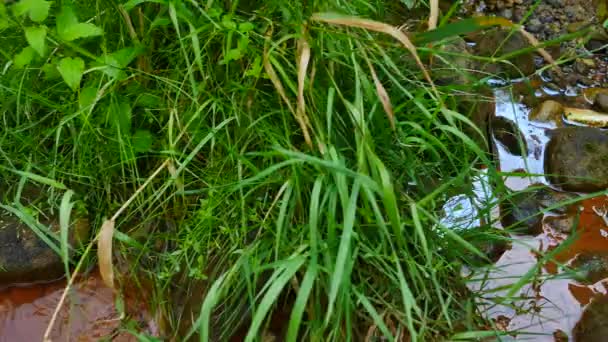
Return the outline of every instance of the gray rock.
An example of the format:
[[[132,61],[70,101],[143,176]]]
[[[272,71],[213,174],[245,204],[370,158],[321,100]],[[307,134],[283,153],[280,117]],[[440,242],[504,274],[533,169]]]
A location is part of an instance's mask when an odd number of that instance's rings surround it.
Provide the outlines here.
[[[528,152],[526,141],[516,124],[512,121],[506,118],[493,116],[490,121],[491,129],[494,138],[512,154],[518,156],[526,156]]]
[[[605,318],[608,317],[608,296],[601,296],[601,297],[594,299],[586,308],[581,318],[575,327],[573,333],[575,342],[605,342],[608,335],[608,320]]]
[[[570,195],[544,187],[533,186],[535,187],[516,193],[510,198],[503,200],[500,206],[501,216],[501,223],[503,227],[518,233],[529,235],[536,235],[542,232],[542,215],[541,210],[551,208],[569,199]],[[560,214],[565,213],[565,208],[552,208],[552,212]]]
[[[511,19],[513,16],[513,10],[509,8],[506,8],[508,9],[504,9],[501,13],[501,16],[507,19]]]
[[[554,130],[550,141],[547,146],[545,154],[545,172],[549,181],[567,191],[588,192],[597,191],[608,188],[608,134],[598,128],[582,127],[568,127]]]
[[[543,25],[539,19],[535,18],[529,21],[526,26],[527,30],[532,33],[537,33],[541,31],[543,27]]]
[[[37,282],[56,280],[64,275],[64,269],[62,260],[46,243],[39,238],[31,228],[12,216],[5,214],[0,216],[0,287],[16,283]],[[73,245],[86,239],[89,233],[89,225],[87,220],[81,219],[72,226],[70,241]],[[50,223],[51,231],[58,233],[58,224]]]

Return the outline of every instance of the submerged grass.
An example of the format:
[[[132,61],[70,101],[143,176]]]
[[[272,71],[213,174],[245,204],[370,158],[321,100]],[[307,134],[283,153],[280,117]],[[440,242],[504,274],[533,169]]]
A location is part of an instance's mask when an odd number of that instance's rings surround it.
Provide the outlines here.
[[[34,20],[17,16],[10,7],[3,11],[1,97],[0,184],[9,194],[20,181],[44,187],[51,208],[61,202],[62,227],[67,226],[70,192],[87,208],[96,229],[136,191],[157,167],[168,160],[168,168],[150,183],[115,223],[115,275],[119,284],[151,280],[151,306],[162,313],[158,316],[167,338],[183,339],[198,335],[203,340],[225,340],[235,333],[250,342],[266,332],[286,336],[288,340],[371,340],[377,335],[399,340],[432,340],[480,327],[471,298],[458,276],[464,255],[480,252],[458,234],[439,226],[441,204],[452,194],[462,191],[480,163],[489,167],[488,175],[497,176],[489,157],[477,143],[484,135],[467,116],[459,114],[450,87],[434,88],[404,33],[381,22],[405,12],[398,2],[375,1],[178,1],[160,0],[100,1],[93,2],[51,2],[43,55],[29,51],[22,28],[43,25]],[[71,40],[64,20],[66,6],[73,6],[81,25]],[[337,12],[350,18],[345,27],[330,26],[322,21],[345,24],[326,13]],[[410,51],[380,32],[390,30]],[[62,228],[59,246],[65,255],[66,230]],[[72,262],[82,257],[94,264],[93,255],[76,253]],[[377,26],[364,25],[353,16],[377,21]],[[456,334],[456,338],[477,338],[485,333]]]

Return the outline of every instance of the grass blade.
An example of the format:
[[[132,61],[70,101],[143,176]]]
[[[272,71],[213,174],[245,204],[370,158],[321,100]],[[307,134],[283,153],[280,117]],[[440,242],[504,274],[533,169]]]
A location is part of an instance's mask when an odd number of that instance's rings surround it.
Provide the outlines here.
[[[61,257],[63,261],[66,272],[66,274],[69,274],[69,241],[68,243],[69,231],[70,216],[74,203],[70,201],[74,193],[71,189],[64,194],[60,206],[59,215],[60,237],[60,241]]]
[[[344,203],[344,219],[343,230],[337,254],[335,265],[333,269],[333,274],[331,278],[330,285],[329,299],[325,321],[327,323],[332,315],[338,293],[341,287],[343,287],[348,280],[342,278],[345,273],[347,260],[352,251],[351,248],[351,241],[353,237],[353,230],[356,218],[357,204],[359,195],[360,185],[359,181],[355,180],[353,184],[350,198],[348,204]]]
[[[254,341],[258,334],[259,329],[266,318],[272,306],[278,298],[283,288],[295,274],[304,263],[305,261],[304,257],[298,256],[289,261],[286,265],[276,270],[274,274],[278,275],[274,281],[268,287],[254,314],[250,328],[245,339],[245,342],[249,342]]]

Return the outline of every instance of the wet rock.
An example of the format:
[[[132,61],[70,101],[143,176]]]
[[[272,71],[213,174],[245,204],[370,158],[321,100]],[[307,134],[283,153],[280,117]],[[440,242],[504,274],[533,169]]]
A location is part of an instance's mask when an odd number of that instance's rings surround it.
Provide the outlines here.
[[[576,226],[576,220],[574,216],[570,215],[563,215],[559,216],[552,216],[544,218],[543,223],[549,228],[556,232],[564,234],[570,234]]]
[[[605,111],[603,112],[608,112],[608,93],[600,93],[595,97],[594,102],[594,106],[600,110]]]
[[[465,132],[483,151],[488,152],[489,150],[489,141],[487,135],[489,131],[489,125],[490,117],[494,116],[496,106],[493,98],[493,94],[491,90],[486,88],[477,90],[477,95],[473,98],[463,98],[459,103],[459,107],[460,112],[466,115],[477,127],[482,132],[487,136],[481,136],[477,131],[470,127],[465,127]]]
[[[28,226],[15,217],[7,214],[0,214],[0,286],[14,283],[35,282],[56,280],[64,275],[64,264],[58,254],[54,251]],[[89,234],[89,225],[86,219],[75,220],[71,230],[70,243],[74,246],[85,241]],[[57,223],[45,222],[45,225],[49,225],[52,233],[58,233],[59,228]]]
[[[608,296],[602,296],[592,301],[586,308],[581,318],[575,327],[573,333],[575,342],[605,342],[608,335],[608,320],[605,318],[608,317]]]
[[[553,334],[554,338],[554,342],[567,342],[569,341],[569,337],[568,336],[564,331],[560,330],[556,330]]]
[[[530,120],[544,122],[552,122],[561,123],[561,119],[563,112],[563,106],[559,102],[551,100],[547,100],[530,112],[529,117]]]
[[[588,192],[597,191],[608,188],[608,134],[598,128],[580,127],[569,127],[553,130],[551,139],[546,148],[544,167],[549,181],[567,191]]]
[[[501,216],[501,223],[503,227],[517,233],[528,235],[536,235],[542,232],[542,210],[552,208],[552,212],[560,214],[565,213],[565,208],[553,208],[560,203],[569,199],[570,195],[544,187],[534,186],[524,191],[516,193],[510,198],[503,200],[500,206]]]
[[[467,71],[473,69],[473,63],[471,58],[469,49],[464,39],[457,37],[457,38],[442,46],[440,50],[448,53],[440,57],[436,58],[432,70],[432,74],[438,84],[445,85],[449,85],[453,84],[462,85],[468,83],[469,79]]]
[[[508,30],[498,29],[494,29],[483,35],[477,45],[478,54],[482,56],[489,57],[493,56],[498,57],[531,47],[530,44],[521,33]],[[534,60],[534,54],[530,52],[518,55],[508,59],[514,66],[503,63],[489,64],[484,67],[486,72],[495,73],[503,73],[512,78],[517,78],[531,74],[535,72],[536,68]]]
[[[593,284],[608,277],[608,252],[587,252],[579,253],[570,266],[577,272],[578,280],[588,284]]]
[[[526,156],[528,152],[526,141],[515,122],[503,117],[498,117],[494,116],[490,121],[493,137],[512,154],[518,156]]]
[[[463,256],[465,263],[469,265],[476,266],[486,265],[498,261],[505,251],[511,248],[511,239],[508,234],[504,230],[492,228],[479,227],[461,232],[460,236],[476,248],[484,255],[483,259],[480,255],[467,251]]]

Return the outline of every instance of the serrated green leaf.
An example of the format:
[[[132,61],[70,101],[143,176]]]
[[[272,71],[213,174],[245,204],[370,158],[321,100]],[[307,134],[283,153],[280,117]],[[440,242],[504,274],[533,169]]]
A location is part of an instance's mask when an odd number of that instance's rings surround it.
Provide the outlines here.
[[[133,150],[137,153],[147,152],[152,148],[153,137],[150,131],[146,130],[137,130],[132,137],[132,142]]]
[[[77,39],[103,35],[103,30],[95,25],[90,23],[82,23],[78,22],[78,19],[71,6],[63,5],[56,19],[57,31],[60,38],[66,41],[72,41]]]
[[[15,67],[20,68],[22,68],[31,63],[36,53],[36,51],[30,46],[26,46],[21,52],[16,55],[15,56],[13,60]]]
[[[61,59],[58,66],[58,70],[62,77],[66,83],[71,89],[75,91],[79,88],[85,66],[84,62],[81,58],[77,57],[75,58],[68,57]]]
[[[51,1],[39,0],[22,0],[13,6],[13,11],[16,16],[21,16],[27,13],[32,21],[37,22],[41,22],[45,20],[48,16],[51,5]]]
[[[46,46],[45,41],[47,33],[47,26],[40,26],[38,27],[25,27],[25,33],[26,39],[29,45],[41,56],[45,55]]]

